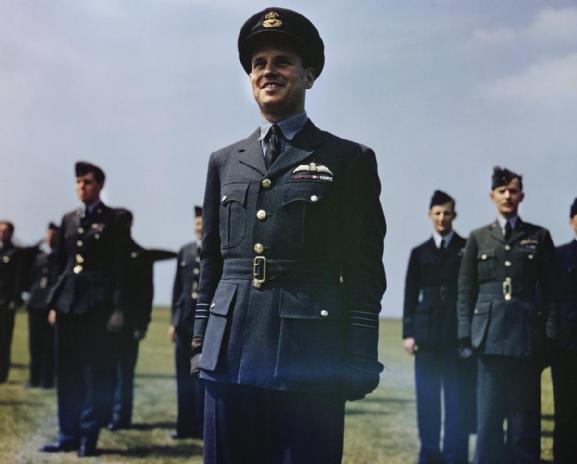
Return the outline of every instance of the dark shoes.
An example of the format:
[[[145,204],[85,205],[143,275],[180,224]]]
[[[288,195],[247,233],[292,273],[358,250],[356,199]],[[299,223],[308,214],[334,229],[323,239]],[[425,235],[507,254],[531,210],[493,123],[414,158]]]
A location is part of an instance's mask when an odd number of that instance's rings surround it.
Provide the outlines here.
[[[82,438],[80,442],[76,441],[58,441],[46,445],[41,448],[40,451],[46,453],[54,453],[75,451],[76,449],[79,457],[88,457],[97,455],[96,440],[93,438]]]
[[[106,427],[109,431],[115,431],[123,429],[127,429],[130,428],[130,423],[118,421],[113,421],[109,423],[108,423]]]
[[[175,432],[170,434],[169,437],[174,440],[187,439],[193,438],[202,439],[203,437],[203,431],[198,429],[188,433],[183,433]]]
[[[89,457],[97,455],[96,440],[92,439],[82,439],[80,446],[77,453],[79,457]]]
[[[55,441],[57,442],[47,444],[40,448],[40,451],[46,453],[51,453],[66,452],[73,451],[79,449],[79,443],[76,441]]]

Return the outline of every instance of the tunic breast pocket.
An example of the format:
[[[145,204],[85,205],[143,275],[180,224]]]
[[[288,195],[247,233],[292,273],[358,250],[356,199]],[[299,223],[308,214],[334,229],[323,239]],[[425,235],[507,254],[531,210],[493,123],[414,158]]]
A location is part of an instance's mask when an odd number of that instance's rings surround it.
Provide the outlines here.
[[[495,278],[496,266],[496,258],[494,250],[485,250],[487,251],[479,250],[477,257],[477,265],[478,277],[480,282],[484,282],[492,280]]]
[[[231,183],[223,186],[220,210],[220,231],[221,247],[224,249],[238,246],[244,238],[246,231],[247,221],[246,200],[249,183]]]
[[[282,247],[297,248],[315,244],[322,245],[325,234],[323,232],[329,218],[328,194],[330,185],[324,183],[308,181],[310,182],[291,182],[286,185],[283,192],[281,206],[277,212],[277,231],[276,235],[277,239],[282,240]]]
[[[524,276],[532,276],[536,278],[538,272],[537,259],[537,249],[524,249],[526,248],[516,251],[516,257],[518,261],[521,265],[522,272]]]

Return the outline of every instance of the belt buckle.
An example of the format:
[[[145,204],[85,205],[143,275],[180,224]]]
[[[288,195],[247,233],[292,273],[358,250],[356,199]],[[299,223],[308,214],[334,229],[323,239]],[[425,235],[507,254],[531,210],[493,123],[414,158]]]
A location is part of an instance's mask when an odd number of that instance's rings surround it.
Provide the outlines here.
[[[503,282],[502,286],[503,290],[504,299],[508,301],[512,299],[512,281],[510,277],[507,277]]]
[[[266,281],[266,265],[267,261],[264,256],[256,256],[253,261],[253,279],[252,284],[254,288],[260,289]]]

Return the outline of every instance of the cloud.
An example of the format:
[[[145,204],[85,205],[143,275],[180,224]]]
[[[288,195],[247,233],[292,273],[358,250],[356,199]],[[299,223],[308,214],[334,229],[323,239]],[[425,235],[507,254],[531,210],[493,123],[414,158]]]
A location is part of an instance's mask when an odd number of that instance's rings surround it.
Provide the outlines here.
[[[492,45],[504,45],[527,40],[544,41],[558,41],[562,42],[571,41],[577,39],[577,7],[572,7],[568,8],[546,8],[538,11],[531,23],[523,27],[504,27],[492,29],[484,29],[476,30],[473,34],[474,41],[481,44]]]
[[[563,57],[534,64],[519,74],[509,76],[494,81],[484,88],[483,94],[493,100],[513,102],[524,104],[541,104],[547,106],[554,106],[577,103],[577,52]]]

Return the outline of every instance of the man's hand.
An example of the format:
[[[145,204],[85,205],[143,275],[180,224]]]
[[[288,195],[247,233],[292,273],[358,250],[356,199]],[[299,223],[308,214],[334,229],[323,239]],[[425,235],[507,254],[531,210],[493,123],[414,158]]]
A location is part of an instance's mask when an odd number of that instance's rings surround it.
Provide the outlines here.
[[[56,311],[53,309],[51,309],[48,314],[48,315],[47,319],[49,324],[52,326],[54,326],[56,322]]]
[[[200,375],[200,368],[199,366],[201,361],[203,341],[203,337],[193,337],[191,345],[191,362],[190,371],[191,375],[196,376]]]
[[[113,332],[118,332],[122,330],[124,323],[124,319],[123,312],[119,310],[115,310],[112,314],[108,321],[107,328],[108,331]]]
[[[168,338],[173,342],[177,341],[176,340],[176,330],[174,326],[170,325],[168,329],[167,334]]]
[[[416,345],[415,340],[413,337],[408,337],[403,340],[403,342],[404,348],[407,353],[413,356],[418,349],[418,346]]]
[[[380,374],[384,367],[381,363],[375,361],[371,363],[370,367],[358,362],[351,362],[346,367],[345,400],[352,401],[362,399],[366,395],[375,390],[378,385],[380,378]]]
[[[472,357],[474,352],[471,344],[471,340],[469,337],[459,338],[459,346],[458,350],[459,356],[462,359],[468,359]]]

